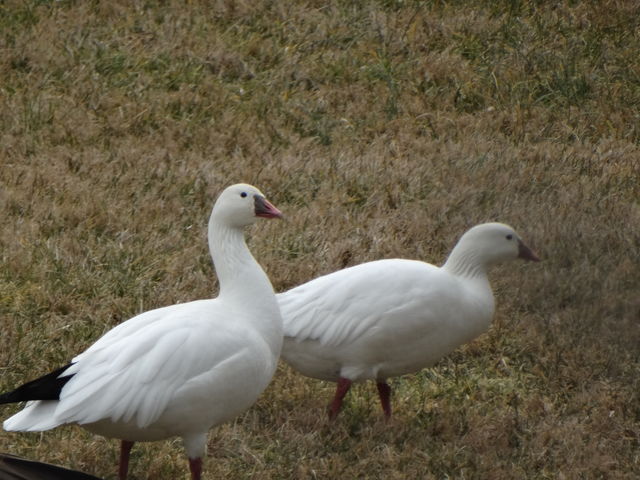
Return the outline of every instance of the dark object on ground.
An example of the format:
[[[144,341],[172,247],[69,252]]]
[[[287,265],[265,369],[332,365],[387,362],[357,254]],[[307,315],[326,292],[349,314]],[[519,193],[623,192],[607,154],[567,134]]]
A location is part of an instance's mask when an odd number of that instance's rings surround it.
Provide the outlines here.
[[[39,462],[15,456],[10,454],[0,453],[0,480],[102,480],[95,476],[46,463]]]

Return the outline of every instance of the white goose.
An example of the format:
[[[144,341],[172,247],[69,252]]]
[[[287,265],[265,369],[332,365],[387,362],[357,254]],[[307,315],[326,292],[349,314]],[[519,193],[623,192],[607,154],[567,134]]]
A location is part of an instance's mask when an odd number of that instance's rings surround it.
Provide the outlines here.
[[[420,261],[396,259],[374,261],[347,268],[321,277],[277,295],[283,318],[285,338],[281,357],[297,371],[309,377],[337,382],[335,397],[329,407],[329,416],[332,421],[339,412],[343,399],[353,382],[376,380],[382,408],[387,418],[391,415],[389,378],[417,371],[433,364],[459,346],[470,341],[488,329],[494,313],[494,299],[487,275],[487,267],[500,262],[519,258],[535,261],[540,260],[523,242],[511,227],[498,223],[476,225],[463,235],[441,268]]]
[[[113,328],[83,353],[75,357],[70,364],[1,396],[0,403],[29,401],[26,407],[4,422],[4,429],[10,431],[43,431],[66,423],[76,423],[97,434],[122,440],[119,479],[126,479],[130,449],[135,441],[153,441],[178,436],[182,438],[189,461],[192,480],[200,479],[207,434],[211,427],[231,419],[250,407],[269,383],[275,370],[282,345],[282,321],[271,283],[246,246],[243,229],[256,221],[256,217],[282,217],[281,212],[265,199],[261,192],[253,186],[238,183],[225,189],[214,204],[208,227],[209,246],[220,285],[218,298],[174,305],[145,312]]]

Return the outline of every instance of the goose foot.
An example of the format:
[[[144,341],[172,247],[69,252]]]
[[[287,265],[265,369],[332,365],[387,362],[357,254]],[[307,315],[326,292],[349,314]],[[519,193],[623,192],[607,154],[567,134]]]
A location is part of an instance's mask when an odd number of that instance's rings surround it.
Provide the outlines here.
[[[118,480],[126,480],[128,472],[128,468],[130,455],[130,452],[134,444],[133,441],[122,440],[121,443],[120,458],[118,474]]]
[[[191,479],[194,480],[201,480],[202,466],[203,463],[201,458],[189,458],[189,464],[191,475]]]
[[[391,387],[385,382],[377,382],[377,387],[382,408],[386,419],[390,419],[391,415],[391,403],[390,405]]]
[[[341,408],[343,399],[350,388],[352,383],[352,381],[346,378],[340,377],[337,382],[337,386],[336,391],[334,398],[332,402],[329,406],[329,420],[334,421],[338,414]]]

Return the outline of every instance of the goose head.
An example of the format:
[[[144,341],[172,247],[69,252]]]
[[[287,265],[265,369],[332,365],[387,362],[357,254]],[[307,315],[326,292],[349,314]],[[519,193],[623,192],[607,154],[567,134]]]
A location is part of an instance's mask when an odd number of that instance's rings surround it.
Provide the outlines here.
[[[466,251],[475,252],[475,256],[479,262],[488,265],[500,263],[518,258],[531,261],[540,261],[539,257],[527,246],[513,228],[507,225],[500,223],[485,223],[473,227],[464,234],[459,241],[457,246]]]
[[[267,218],[282,218],[282,212],[267,200],[260,190],[251,185],[245,184],[236,184],[228,187],[220,194],[214,206],[212,213],[212,217],[232,228],[243,228],[255,223],[258,217]]]

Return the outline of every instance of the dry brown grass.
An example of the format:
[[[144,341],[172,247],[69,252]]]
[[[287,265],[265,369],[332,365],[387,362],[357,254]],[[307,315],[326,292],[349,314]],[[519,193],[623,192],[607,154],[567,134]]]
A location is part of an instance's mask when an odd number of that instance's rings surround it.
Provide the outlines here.
[[[396,418],[384,425],[371,386],[355,388],[337,424],[327,427],[322,413],[333,386],[298,376],[283,365],[266,393],[248,414],[212,432],[205,478],[635,479],[640,475],[639,445],[640,233],[640,7],[632,0],[595,2],[441,1],[296,2],[64,1],[9,1],[0,5],[0,209],[3,226],[0,232],[0,389],[7,390],[66,361],[111,327],[144,309],[215,295],[216,285],[205,242],[205,225],[213,199],[224,186],[241,180],[256,184],[287,214],[286,222],[264,222],[251,232],[251,247],[279,291],[343,266],[384,257],[408,257],[440,263],[461,232],[477,222],[498,220],[513,224],[545,260],[539,265],[508,265],[492,273],[499,308],[491,331],[428,370],[393,381]],[[0,449],[114,478],[117,445],[72,426],[40,434],[0,434]],[[176,440],[134,448],[132,478],[188,478],[181,447]],[[16,410],[11,406],[2,408],[3,419]]]

